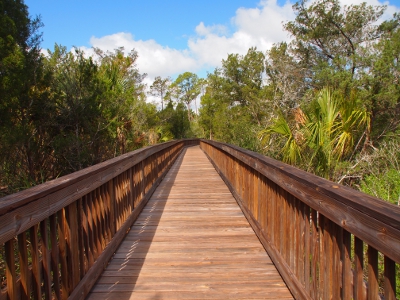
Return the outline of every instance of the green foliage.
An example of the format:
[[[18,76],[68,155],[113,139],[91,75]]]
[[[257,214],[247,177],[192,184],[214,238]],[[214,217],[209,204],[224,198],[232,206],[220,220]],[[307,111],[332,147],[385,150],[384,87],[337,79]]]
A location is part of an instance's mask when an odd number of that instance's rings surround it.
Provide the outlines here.
[[[187,112],[189,121],[191,121],[192,117],[190,105],[192,101],[196,99],[200,93],[201,87],[199,79],[197,75],[193,73],[189,72],[184,73],[179,75],[175,81],[170,85],[169,89],[170,89],[169,93],[174,95],[180,102],[186,104]]]
[[[152,85],[150,87],[150,94],[154,96],[160,97],[161,106],[161,110],[165,109],[164,108],[164,103],[166,94],[171,83],[171,78],[169,77],[163,79],[159,76],[157,76],[154,81]]]
[[[338,0],[321,0],[308,5],[307,1],[302,0],[298,2],[293,6],[296,16],[295,20],[285,24],[285,29],[293,35],[295,39],[294,43],[296,48],[296,52],[300,58],[305,60],[317,73],[313,76],[316,81],[324,86],[328,85],[337,88],[341,85],[340,81],[335,81],[339,85],[334,85],[326,72],[327,67],[331,67],[339,77],[337,79],[354,78],[360,68],[364,68],[365,48],[370,46],[370,43],[376,40],[380,36],[375,23],[383,13],[385,7],[381,6],[370,6],[365,3],[341,7]]]
[[[260,150],[260,144],[257,138],[257,132],[267,119],[269,102],[265,97],[266,91],[263,84],[264,61],[265,55],[252,47],[245,56],[234,54],[228,55],[227,59],[222,61],[222,68],[214,70],[214,73],[208,75],[205,93],[201,99],[201,104],[199,120],[199,124],[203,130],[203,135],[208,138],[234,144],[253,150]]]
[[[361,183],[360,187],[363,192],[367,193],[376,197],[387,201],[396,205],[399,205],[400,201],[400,171],[395,169],[384,170],[384,173],[379,175],[375,174],[367,175]]]
[[[368,128],[369,122],[369,116],[367,112],[357,105],[357,98],[347,99],[343,99],[336,95],[326,88],[319,92],[314,100],[305,108],[304,112],[299,108],[291,111],[287,118],[280,112],[274,123],[258,133],[263,144],[268,147],[271,142],[273,133],[279,135],[284,139],[285,143],[282,149],[282,156],[284,161],[293,164],[304,167],[308,170],[326,178],[333,178],[334,173],[337,163],[350,154],[355,150],[355,139],[360,136],[360,132],[364,131]]]
[[[285,141],[284,145],[281,151],[282,155],[282,160],[287,163],[291,164],[296,165],[303,160],[302,155],[302,150],[301,146],[294,136],[293,130],[284,116],[282,112],[280,112],[274,123],[270,126],[263,130],[259,132],[259,136],[262,142],[266,147],[271,146],[268,144],[272,141],[271,136],[273,134],[277,134],[281,136]]]

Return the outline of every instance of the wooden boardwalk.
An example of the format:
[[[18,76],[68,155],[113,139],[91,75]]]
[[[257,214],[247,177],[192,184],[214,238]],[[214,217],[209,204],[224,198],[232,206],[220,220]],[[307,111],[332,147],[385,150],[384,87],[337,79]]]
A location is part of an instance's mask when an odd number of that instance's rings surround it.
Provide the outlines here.
[[[122,300],[127,299],[294,299],[228,189],[203,152],[197,146],[188,148],[183,152],[155,192],[114,256],[112,260],[88,296],[89,300],[112,299]]]

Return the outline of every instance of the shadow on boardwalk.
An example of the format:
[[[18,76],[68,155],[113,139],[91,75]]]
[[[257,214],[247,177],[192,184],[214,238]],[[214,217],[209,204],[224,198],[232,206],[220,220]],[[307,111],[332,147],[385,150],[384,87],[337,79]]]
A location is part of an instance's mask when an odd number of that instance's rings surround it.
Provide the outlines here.
[[[199,147],[191,147],[184,150],[159,186],[102,275],[89,295],[88,299],[214,299],[293,299],[272,262],[257,238],[227,187]]]

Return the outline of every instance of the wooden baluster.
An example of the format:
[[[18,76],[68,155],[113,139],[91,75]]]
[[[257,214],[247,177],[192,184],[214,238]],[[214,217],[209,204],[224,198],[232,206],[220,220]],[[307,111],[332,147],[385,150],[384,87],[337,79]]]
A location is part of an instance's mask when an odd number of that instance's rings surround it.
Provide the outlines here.
[[[368,294],[368,300],[376,300],[378,297],[379,292],[378,277],[378,251],[374,248],[372,246],[368,245],[368,291],[367,296]]]
[[[31,299],[30,298],[30,287],[31,285],[30,280],[28,256],[27,243],[27,237],[26,232],[24,232],[18,235],[18,250],[19,254],[20,272],[20,280],[21,284],[20,288],[21,294],[21,300]]]
[[[276,247],[277,247],[277,240],[278,242],[277,236],[278,232],[279,232],[277,228],[278,220],[277,197],[277,193],[276,188],[277,190],[276,184],[270,181],[270,193],[271,191],[269,202],[270,200],[271,206],[271,210],[270,219],[271,235],[270,239],[272,244]]]
[[[50,299],[52,295],[51,288],[51,266],[50,262],[51,258],[50,252],[48,244],[48,226],[47,221],[45,218],[40,224],[41,241],[42,261],[42,267],[43,273],[42,271],[45,300],[46,299]]]
[[[101,226],[100,227],[101,239],[102,251],[104,250],[107,244],[106,237],[106,231],[105,214],[105,210],[104,205],[105,199],[103,190],[103,186],[100,186],[98,189],[98,197],[99,217],[99,222]]]
[[[110,193],[108,183],[107,183],[102,186],[102,187],[104,195],[104,210],[105,208],[104,214],[106,230],[106,243],[108,244],[111,240],[113,236],[111,232],[110,213]]]
[[[330,221],[332,230],[332,258],[331,262],[332,266],[332,275],[331,279],[332,283],[332,299],[339,299],[341,296],[342,280],[341,263],[342,265],[341,259],[341,255],[343,247],[343,232],[341,227],[334,223],[335,222]]]
[[[145,164],[143,160],[140,164],[141,168],[140,173],[140,203],[144,197],[145,193],[145,172],[144,167],[145,169]]]
[[[278,218],[277,222],[278,224],[276,228],[278,230],[277,239],[278,237],[277,244],[277,248],[280,253],[287,262],[287,258],[285,254],[284,242],[285,234],[286,234],[285,229],[287,222],[286,216],[287,212],[287,203],[282,193],[283,192],[281,188],[282,187],[277,186],[277,208],[278,212],[277,216]]]
[[[78,224],[78,238],[79,260],[79,280],[81,280],[84,276],[86,272],[85,273],[86,259],[85,251],[84,234],[84,229],[85,225],[83,211],[83,202],[82,198],[77,201],[77,220],[76,220]]]
[[[385,300],[392,300],[396,299],[396,267],[395,262],[386,256],[384,258],[384,292]]]
[[[302,285],[305,287],[305,267],[306,269],[305,262],[305,255],[304,253],[305,243],[307,243],[308,236],[306,236],[305,229],[305,217],[304,204],[299,200],[295,197],[296,203],[296,216],[298,228],[296,234],[296,238],[294,241],[296,250],[296,254],[294,260],[296,269],[296,273]]]
[[[110,195],[110,225],[111,237],[115,237],[114,236],[116,232],[116,226],[115,207],[116,203],[115,188],[113,184],[114,180],[110,180],[108,184],[108,187]]]
[[[282,189],[281,192],[281,199],[284,206],[284,213],[283,218],[281,224],[282,224],[281,237],[281,252],[287,264],[292,270],[291,259],[291,239],[293,236],[293,222],[294,220],[292,214],[292,209],[290,201],[290,195],[286,191]]]
[[[312,257],[311,247],[312,243],[311,222],[311,213],[309,205],[303,204],[304,208],[304,214],[305,218],[304,219],[305,223],[304,230],[304,280],[305,288],[309,295],[311,295],[310,278],[312,278],[311,275],[311,265],[310,260]]]
[[[78,220],[77,211],[77,206],[75,201],[66,207],[66,226],[67,224],[66,233],[66,238],[67,260],[69,288],[69,293],[71,293],[78,284],[80,280],[79,263],[79,252],[80,252],[78,240],[78,227],[77,218]]]
[[[268,196],[267,191],[268,189],[266,180],[265,176],[260,173],[259,176],[259,180],[260,182],[259,187],[258,208],[257,219],[259,223],[260,223],[266,237],[268,237],[267,223],[268,207],[267,203],[268,201]]]
[[[7,288],[8,298],[12,300],[17,298],[17,291],[18,293],[17,286],[16,263],[15,259],[14,246],[14,239],[11,239],[5,243],[5,256],[6,270]]]
[[[319,267],[320,269],[319,263],[320,257],[319,259],[320,248],[319,244],[320,240],[319,231],[318,219],[318,215],[317,211],[313,209],[311,214],[312,222],[312,235],[311,242],[312,240],[311,247],[312,254],[311,263],[312,263],[311,268],[311,275],[312,281],[311,296],[313,299],[317,299],[319,295],[319,288],[320,278]]]
[[[61,298],[60,281],[59,258],[59,250],[57,236],[58,236],[57,231],[57,221],[56,214],[54,214],[50,216],[50,231],[51,253],[51,268],[53,272],[53,287],[54,295],[55,299],[60,300]]]
[[[90,267],[90,265],[89,260],[90,262],[89,256],[91,255],[90,251],[89,242],[89,229],[88,225],[87,206],[87,195],[85,195],[82,199],[81,216],[82,220],[83,240],[84,254],[85,252],[84,259],[84,267],[83,265],[84,274],[86,274]]]
[[[59,243],[59,254],[61,269],[61,292],[62,299],[67,299],[69,295],[68,282],[68,271],[67,260],[66,237],[66,222],[65,209],[62,209],[62,210],[58,212],[57,217],[58,221]]]
[[[353,298],[353,292],[352,290],[353,282],[351,264],[351,235],[348,231],[344,230],[343,231],[343,255],[342,253],[343,266],[342,271],[343,275],[342,286],[342,299],[349,299]]]
[[[86,197],[86,211],[88,224],[88,228],[89,250],[89,269],[90,269],[96,260],[98,256],[96,237],[95,220],[94,222],[93,213],[93,193],[89,193]]]
[[[133,213],[133,211],[135,207],[134,202],[135,198],[134,187],[134,180],[133,175],[134,177],[133,168],[130,168],[129,171],[129,188],[130,192],[129,197],[130,199],[129,204],[130,202],[129,216],[132,211]]]
[[[38,230],[38,225],[34,225],[30,230],[31,251],[32,267],[32,276],[33,298],[37,300],[38,300],[42,298],[41,289],[41,270],[39,256]]]
[[[267,237],[271,242],[273,245],[273,221],[272,223],[273,217],[273,207],[272,203],[274,202],[273,199],[273,190],[271,185],[271,181],[269,179],[265,178],[265,184],[266,188],[265,199],[264,199],[266,207],[266,215],[265,228],[267,232]]]
[[[299,219],[296,212],[295,198],[289,193],[287,191],[285,196],[287,200],[288,206],[288,219],[285,221],[290,225],[286,228],[288,229],[286,240],[287,239],[286,243],[287,251],[286,249],[288,261],[287,261],[293,273],[297,276],[296,271],[296,263],[295,258],[297,254],[299,243],[298,239],[299,231]]]
[[[356,237],[354,239],[354,262],[355,266],[354,273],[354,299],[364,299],[363,275],[364,258],[363,245],[363,241]]]
[[[93,232],[94,244],[96,249],[96,253],[95,260],[99,257],[102,251],[101,238],[99,219],[98,215],[99,215],[98,203],[98,199],[97,190],[95,190],[91,193],[91,197],[92,208],[91,206],[93,225]]]
[[[320,248],[319,253],[319,288],[318,295],[319,299],[326,299],[326,292],[328,292],[326,288],[325,281],[327,276],[326,275],[326,258],[327,254],[325,249],[327,245],[326,238],[327,232],[325,226],[327,225],[325,219],[325,217],[321,214],[318,215],[319,219],[319,241],[320,239],[319,248]]]

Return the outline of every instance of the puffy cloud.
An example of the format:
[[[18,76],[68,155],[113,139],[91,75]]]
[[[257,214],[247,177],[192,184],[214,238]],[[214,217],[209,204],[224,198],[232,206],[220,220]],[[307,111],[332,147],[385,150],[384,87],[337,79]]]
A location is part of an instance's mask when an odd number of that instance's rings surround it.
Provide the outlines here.
[[[184,50],[178,50],[160,45],[154,40],[136,40],[131,33],[122,32],[100,37],[91,37],[90,42],[91,46],[110,51],[122,46],[128,51],[134,48],[140,54],[137,64],[141,72],[147,73],[149,82],[156,76],[173,76],[186,71],[196,72],[213,69],[221,64],[221,60],[226,58],[228,54],[233,53],[245,54],[250,47],[256,47],[260,50],[264,51],[274,43],[288,39],[287,35],[282,29],[282,22],[293,18],[291,5],[288,1],[284,6],[279,6],[275,0],[265,0],[260,2],[257,8],[239,8],[231,20],[232,28],[217,24],[209,26],[201,22],[196,26],[194,36],[188,38],[188,47]],[[82,47],[88,54],[92,53],[91,49]],[[230,29],[233,33],[229,34]]]
[[[105,50],[112,51],[119,47],[124,47],[127,52],[134,49],[138,52],[139,56],[137,63],[140,71],[149,74],[150,77],[161,76],[165,77],[172,74],[194,69],[197,67],[198,63],[187,50],[182,51],[163,46],[152,40],[135,40],[132,34],[123,32],[98,38],[93,36],[90,40],[91,46]]]
[[[185,71],[198,72],[212,71],[216,67],[221,65],[221,60],[226,58],[228,54],[233,53],[245,54],[250,47],[257,47],[260,51],[265,51],[270,48],[272,44],[290,40],[288,33],[283,30],[283,23],[294,19],[294,14],[292,8],[293,3],[288,1],[283,5],[279,5],[276,0],[261,0],[256,8],[239,8],[231,20],[232,29],[219,24],[210,26],[201,22],[194,29],[194,35],[188,38],[187,49],[179,50],[160,45],[156,40],[136,40],[132,34],[123,32],[101,37],[93,37],[89,40],[92,46],[111,51],[119,47],[123,47],[128,51],[134,48],[139,52],[139,58],[137,64],[141,72],[149,74],[146,83],[150,84],[156,76],[175,76]],[[400,9],[394,6],[389,6],[383,18],[388,20],[394,13]],[[341,2],[346,5],[359,4],[365,0],[347,0]],[[378,0],[366,0],[369,5],[382,5]]]
[[[268,49],[275,43],[288,40],[288,35],[283,30],[282,23],[294,18],[293,12],[291,6],[293,5],[288,2],[282,6],[278,5],[276,0],[266,0],[259,3],[258,7],[254,8],[239,8],[231,21],[235,28],[235,32],[231,35],[221,35],[221,28],[214,26],[208,27],[201,23],[195,28],[198,35],[189,39],[188,44],[189,49],[203,66],[216,66],[220,65],[222,59],[226,58],[228,54],[233,53],[245,54],[250,47],[256,47],[263,52]]]

